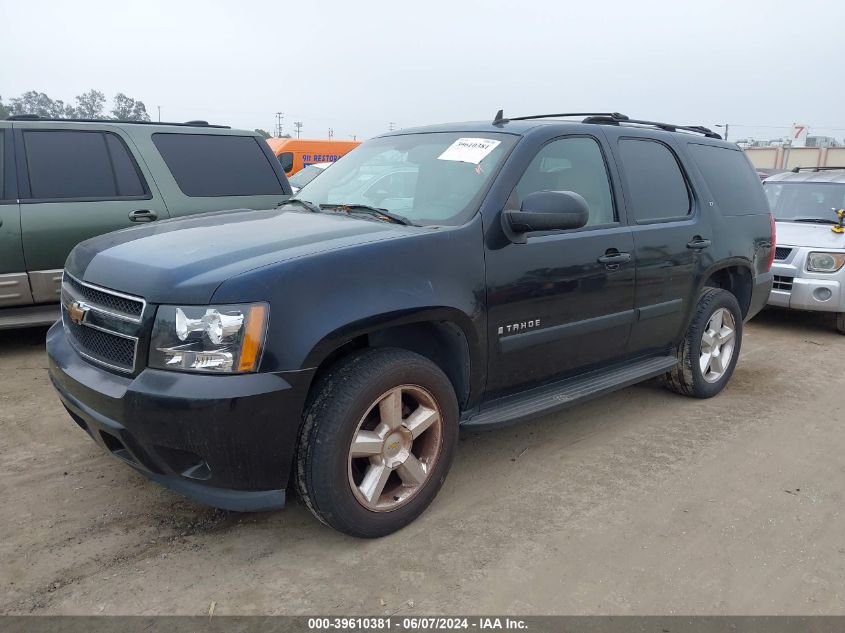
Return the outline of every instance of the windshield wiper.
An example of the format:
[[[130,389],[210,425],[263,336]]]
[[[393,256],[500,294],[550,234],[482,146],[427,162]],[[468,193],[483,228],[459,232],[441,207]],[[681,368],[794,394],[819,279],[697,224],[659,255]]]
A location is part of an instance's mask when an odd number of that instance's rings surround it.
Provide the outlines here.
[[[806,223],[829,224],[837,224],[837,221],[835,220],[823,218],[805,217],[800,217],[798,218],[792,218],[791,221],[799,223]]]
[[[407,226],[417,226],[410,220],[402,216],[393,213],[385,209],[362,204],[324,204],[321,208],[344,211],[354,213],[360,213],[395,223]]]
[[[320,205],[306,200],[292,198],[278,204],[277,208],[282,206],[289,205],[297,204],[303,207],[312,212],[318,213],[322,212]]]

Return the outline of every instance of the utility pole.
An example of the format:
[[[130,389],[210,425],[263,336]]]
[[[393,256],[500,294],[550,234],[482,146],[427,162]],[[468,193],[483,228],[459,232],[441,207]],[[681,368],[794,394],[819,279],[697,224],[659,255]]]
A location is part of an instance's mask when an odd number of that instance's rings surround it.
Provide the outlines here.
[[[333,138],[334,132],[333,128],[329,128],[328,131],[328,139],[330,140]]]
[[[158,112],[158,122],[161,122],[161,105],[157,106]]]
[[[296,132],[297,138],[300,138],[301,129],[303,125],[301,121],[297,121],[293,123],[295,128],[296,128]]]
[[[353,140],[357,140],[357,135],[355,134],[351,135],[350,135],[352,139]]]
[[[716,127],[719,128],[724,128],[725,131],[724,136],[724,140],[728,140],[729,129],[729,125],[730,124],[727,123],[723,124],[717,124]]]
[[[389,131],[394,131],[396,127],[396,126],[395,122],[390,122],[389,125]]]
[[[280,112],[276,112],[276,132],[275,137],[281,137],[283,129],[282,124],[284,117],[284,113]]]

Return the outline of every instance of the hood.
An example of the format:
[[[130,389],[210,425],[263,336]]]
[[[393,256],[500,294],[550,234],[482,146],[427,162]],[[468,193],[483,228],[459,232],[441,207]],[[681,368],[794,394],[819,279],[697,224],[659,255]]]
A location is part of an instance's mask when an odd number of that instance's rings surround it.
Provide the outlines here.
[[[204,214],[126,229],[87,240],[77,245],[68,258],[66,269],[78,279],[118,291],[143,297],[153,303],[178,301],[187,304],[203,304],[209,301],[215,289],[225,280],[252,269],[296,258],[373,241],[397,238],[419,229],[353,217],[294,210],[273,209],[264,211],[243,210]]]
[[[831,249],[845,249],[845,234],[837,234],[831,231],[831,225],[826,225],[781,221],[777,221],[776,226],[777,235],[776,240],[778,246],[786,246],[820,248]]]

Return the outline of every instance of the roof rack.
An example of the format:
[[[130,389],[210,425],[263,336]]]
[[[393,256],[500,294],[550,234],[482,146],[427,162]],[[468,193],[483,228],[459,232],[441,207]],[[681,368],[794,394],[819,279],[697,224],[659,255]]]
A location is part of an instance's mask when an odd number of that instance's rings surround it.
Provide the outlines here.
[[[591,116],[583,120],[583,123],[592,123],[617,125],[624,124],[654,127],[663,130],[672,132],[681,131],[686,131],[700,134],[708,138],[721,139],[721,135],[703,126],[694,126],[680,125],[651,121],[645,120],[631,119],[627,117],[621,119],[611,116]]]
[[[565,113],[536,115],[505,118],[503,114],[503,110],[499,110],[496,115],[493,124],[502,124],[510,121],[549,118],[557,118],[579,116],[585,116],[581,123],[618,125],[622,124],[653,127],[670,132],[685,131],[701,134],[708,138],[721,139],[721,135],[703,126],[690,126],[665,123],[644,120],[632,119],[625,115],[617,112],[606,113]]]
[[[512,121],[527,120],[545,118],[581,117],[602,116],[618,118],[620,120],[628,120],[627,116],[618,112],[610,113],[605,112],[601,113],[582,112],[578,113],[568,113],[546,114],[524,116],[505,118],[501,108],[497,113],[492,124],[500,124]]]
[[[136,121],[115,119],[62,118],[44,117],[34,114],[16,114],[8,117],[7,120],[12,121],[34,121],[57,122],[107,123],[118,123],[148,125],[178,126],[187,127],[203,127],[225,129],[230,129],[230,126],[218,125],[213,125],[203,120],[194,120],[182,123],[178,122],[142,121]]]
[[[794,173],[798,173],[801,171],[810,171],[814,172],[836,170],[845,170],[845,167],[829,166],[819,166],[815,167],[794,167],[791,171]]]

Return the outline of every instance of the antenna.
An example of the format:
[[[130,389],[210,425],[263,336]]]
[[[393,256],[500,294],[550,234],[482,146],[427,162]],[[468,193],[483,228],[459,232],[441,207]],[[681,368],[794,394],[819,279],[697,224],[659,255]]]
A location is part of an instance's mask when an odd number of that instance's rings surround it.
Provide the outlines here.
[[[498,124],[507,122],[508,120],[504,118],[503,109],[499,109],[494,118],[493,123],[494,124]]]

